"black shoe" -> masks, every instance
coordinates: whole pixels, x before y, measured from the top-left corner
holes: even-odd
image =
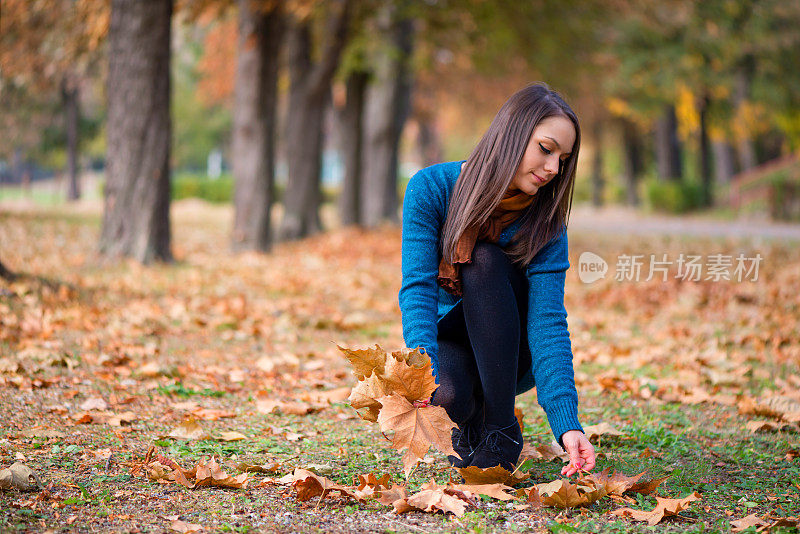
[[[451,435],[451,439],[453,448],[460,458],[451,455],[447,457],[452,467],[465,468],[469,466],[472,460],[473,455],[481,439],[481,434],[480,430],[482,423],[483,410],[479,409],[474,411],[472,416],[464,423],[459,427],[454,428]]]
[[[475,448],[479,439],[479,436],[473,426],[467,424],[463,430],[459,427],[453,428],[451,436],[452,446],[458,456],[448,455],[448,460],[451,466],[458,468],[464,468],[470,465]]]
[[[499,465],[513,473],[523,447],[523,439],[520,427],[515,418],[515,423],[502,428],[484,427],[483,436],[475,451],[470,465],[482,468],[490,468]]]

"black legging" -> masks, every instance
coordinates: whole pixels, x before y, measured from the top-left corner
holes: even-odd
[[[489,428],[503,428],[514,422],[514,402],[518,377],[530,368],[531,360],[527,337],[528,282],[521,268],[515,266],[499,245],[478,241],[473,251],[472,262],[461,267],[463,294],[462,302],[454,308],[439,322],[438,339],[438,373],[439,385],[432,403],[444,407],[452,420],[460,426],[484,408],[483,422]]]

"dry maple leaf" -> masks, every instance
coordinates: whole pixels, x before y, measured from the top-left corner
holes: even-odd
[[[643,495],[649,495],[654,492],[659,485],[669,477],[669,474],[659,478],[652,479],[648,481],[636,482],[625,491],[632,493],[639,493]]]
[[[672,499],[656,497],[657,503],[656,507],[652,511],[637,510],[629,508],[618,509],[611,513],[621,517],[629,517],[637,521],[645,521],[651,526],[658,524],[663,518],[676,515],[681,511],[687,509],[690,503],[701,499],[700,493],[694,492],[686,497],[679,499]]]
[[[175,531],[183,533],[194,532],[199,532],[203,531],[203,526],[197,524],[190,523],[177,519],[171,521],[170,525],[170,529]]]
[[[747,529],[752,526],[757,527],[768,525],[769,523],[767,520],[760,518],[757,514],[753,513],[741,519],[737,520],[732,520],[730,523],[732,527],[732,532],[739,532]]]
[[[348,400],[361,418],[373,422],[377,422],[381,406],[377,399],[384,396],[391,394],[392,392],[386,388],[385,381],[373,372],[370,376],[363,380],[360,380],[352,390]],[[362,410],[366,407],[366,411]]]
[[[411,402],[428,400],[437,387],[432,371],[432,366],[430,360],[420,367],[410,365],[405,362],[391,358],[386,361],[385,370],[383,374],[384,386],[386,392],[401,395]]]
[[[495,483],[493,484],[463,484],[451,485],[450,487],[455,490],[465,492],[469,494],[480,495],[485,495],[503,501],[517,499],[515,495],[509,493],[513,488],[501,483]]]
[[[462,477],[466,485],[480,485],[500,483],[510,486],[514,486],[530,478],[530,475],[518,471],[510,472],[501,466],[499,465],[489,468],[481,468],[474,466],[469,466],[465,468],[456,468],[456,470]]]
[[[392,447],[399,450],[408,449],[403,458],[406,478],[419,459],[423,458],[431,445],[447,455],[455,455],[451,441],[451,430],[456,426],[447,415],[443,407],[435,406],[429,406],[416,407],[401,395],[393,394],[378,399],[382,406],[378,420],[382,432],[394,431],[392,442]]]
[[[381,490],[378,499],[381,504],[393,506],[396,513],[402,513],[411,509],[411,508],[406,501],[408,494],[406,487],[403,485],[394,485],[389,489]]]
[[[376,490],[383,491],[384,489],[388,489],[390,480],[390,474],[385,474],[378,479],[372,472],[367,474],[360,474],[354,477],[354,484],[360,491],[367,487],[370,487]]]
[[[519,461],[523,461],[527,459],[540,459],[546,461],[546,462],[558,459],[564,462],[569,461],[569,455],[559,444],[553,441],[545,445],[541,445],[534,447],[527,443],[523,443],[523,449],[520,455]]]
[[[217,420],[221,418],[232,418],[236,417],[236,413],[230,411],[218,409],[206,408],[203,407],[192,410],[192,415],[199,419],[211,421]]]
[[[546,506],[553,506],[561,508],[570,508],[582,506],[589,504],[589,499],[585,493],[581,492],[578,486],[564,479],[560,479],[544,484],[538,484],[537,486],[542,504]]]
[[[195,478],[196,478],[195,487],[210,486],[232,488],[238,489],[246,487],[248,480],[248,474],[242,474],[235,477],[231,477],[224,472],[213,457],[207,463],[201,462],[197,464]]]
[[[170,431],[167,437],[186,440],[196,440],[205,439],[209,437],[205,430],[201,427],[195,418],[189,417],[176,427]]]
[[[418,367],[422,367],[428,362],[430,362],[430,358],[427,354],[422,352],[420,348],[416,348],[412,349],[408,348],[403,348],[398,351],[392,351],[391,356],[397,360],[404,361],[410,365]]]
[[[83,402],[79,407],[81,409],[86,411],[95,410],[107,410],[109,406],[107,402],[103,399],[99,397],[90,397]]]
[[[612,436],[623,436],[624,434],[605,421],[597,425],[592,425],[584,426],[584,433],[591,442],[595,442],[599,436],[607,437]]]
[[[404,499],[407,504],[413,509],[428,512],[440,511],[444,513],[452,513],[458,517],[463,516],[468,505],[475,504],[464,493],[445,486],[441,486],[432,481],[423,486],[420,491]]]
[[[599,486],[604,486],[608,494],[613,495],[621,495],[633,487],[644,474],[644,472],[632,477],[629,477],[620,472],[615,472],[609,475],[609,468],[605,468],[602,472],[589,474],[578,480],[583,481],[590,481]],[[662,478],[659,483],[664,480]]]
[[[297,491],[297,499],[301,501],[306,501],[316,496],[320,496],[320,500],[324,499],[330,492],[335,491],[339,492],[342,496],[346,496],[359,499],[353,492],[353,488],[338,484],[325,477],[316,474],[311,471],[299,468],[296,468],[292,476],[293,479],[291,483],[292,487]]]
[[[358,380],[362,380],[369,376],[374,372],[377,374],[383,374],[387,357],[386,352],[377,345],[372,349],[351,350],[337,345],[337,347],[348,359],[352,364],[354,374]]]
[[[252,472],[265,474],[272,473],[276,473],[282,468],[283,464],[279,462],[274,462],[267,464],[252,464],[244,462],[240,462],[237,466],[237,469],[241,472]]]
[[[217,438],[218,440],[227,442],[243,440],[248,439],[245,435],[237,431],[227,431],[221,433]]]

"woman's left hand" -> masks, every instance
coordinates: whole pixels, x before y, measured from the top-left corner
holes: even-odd
[[[570,430],[562,435],[561,440],[567,453],[570,457],[569,464],[562,468],[561,474],[568,477],[571,476],[580,470],[589,471],[595,467],[595,452],[593,446],[583,432],[576,430]]]

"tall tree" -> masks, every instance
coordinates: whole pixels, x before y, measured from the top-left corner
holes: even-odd
[[[342,225],[358,225],[362,224],[361,195],[363,170],[362,159],[364,135],[363,130],[365,96],[370,74],[362,67],[352,70],[347,76],[346,83],[345,105],[336,112],[340,130],[340,150],[342,154],[344,173],[341,192],[338,201],[339,217]]]
[[[638,184],[644,166],[643,161],[643,149],[641,139],[641,135],[635,123],[632,120],[622,119],[621,123],[624,155],[623,170],[624,185],[626,189],[626,200],[629,205],[634,206],[639,206]]]
[[[61,92],[64,112],[67,153],[67,173],[68,177],[67,200],[73,201],[81,198],[81,191],[78,173],[79,135],[79,124],[80,110],[78,85],[72,76],[66,75],[62,81]]]
[[[409,16],[405,2],[387,1],[382,5],[377,18],[377,33],[384,40],[378,47],[373,61],[374,75],[367,91],[364,132],[365,136],[361,211],[363,224],[373,228],[382,221],[398,221],[398,204],[397,185],[399,138],[410,110],[411,72],[409,66],[414,36],[414,21]]]
[[[656,120],[655,129],[655,156],[658,175],[662,180],[676,181],[682,179],[682,170],[680,146],[677,130],[677,121],[674,105],[669,104],[664,107],[663,115]]]
[[[10,281],[14,280],[17,276],[11,271],[0,261],[0,278]]]
[[[130,256],[143,263],[171,259],[169,210],[170,202],[170,175],[169,162],[171,141],[170,94],[170,41],[173,4],[171,0],[154,0],[143,2],[136,0],[112,0],[109,40],[109,66],[107,86],[108,102],[108,141],[104,213],[100,244],[100,251],[109,256]]]
[[[277,84],[280,48],[284,18],[280,2],[267,4],[250,0],[239,0],[238,46],[232,150],[233,172],[235,183],[235,213],[232,243],[234,250],[247,250],[268,251],[271,244],[271,229],[270,222],[274,183]]]
[[[315,62],[312,57],[312,17],[293,14],[289,25],[288,46],[290,86],[286,130],[286,155],[288,171],[288,179],[284,200],[284,213],[279,234],[282,239],[298,239],[321,230],[319,207],[322,201],[320,178],[324,111],[330,97],[331,83],[347,40],[348,24],[351,6],[349,0],[338,0],[322,6],[325,18],[325,31],[319,59]]]
[[[105,0],[55,0],[49,1],[3,0],[0,21],[0,75],[3,79],[0,95],[0,129],[7,134],[0,150],[6,156],[16,153],[25,158],[42,139],[42,132],[49,128],[64,130],[58,144],[63,144],[67,156],[68,200],[76,200],[80,195],[79,172],[80,98],[81,88],[94,75],[101,56],[100,45],[105,38],[109,13]]]

